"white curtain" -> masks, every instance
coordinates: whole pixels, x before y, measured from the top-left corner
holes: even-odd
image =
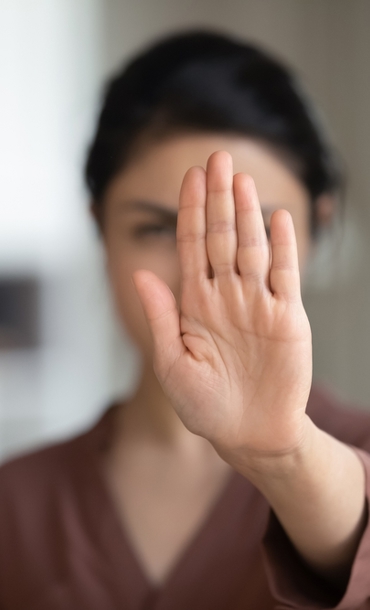
[[[40,347],[33,349],[0,351],[0,456],[5,456],[51,438],[68,434],[84,426],[106,404],[113,392],[110,347],[112,331],[108,301],[105,294],[104,267],[93,227],[88,218],[88,204],[81,177],[84,154],[96,111],[102,77],[101,49],[102,3],[96,0],[0,0],[0,176],[0,276],[33,276],[39,282],[41,290],[40,310],[41,322]]]

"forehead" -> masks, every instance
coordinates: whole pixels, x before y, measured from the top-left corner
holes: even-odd
[[[304,186],[285,163],[267,146],[251,139],[232,136],[201,134],[175,136],[143,147],[125,168],[112,181],[106,192],[106,203],[113,205],[123,205],[134,200],[152,201],[177,210],[179,191],[185,172],[194,165],[206,167],[208,157],[216,150],[226,150],[232,155],[234,166],[234,173],[243,172],[250,174],[254,178],[262,206],[282,206],[286,207],[297,206],[308,206],[308,194]]]

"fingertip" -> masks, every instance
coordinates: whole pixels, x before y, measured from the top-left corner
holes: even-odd
[[[272,217],[274,217],[278,218],[284,223],[292,223],[292,217],[289,211],[283,208],[279,209],[278,209],[273,212]]]
[[[186,172],[184,176],[184,182],[185,180],[196,179],[202,179],[204,178],[206,173],[205,169],[201,166],[191,166]]]
[[[210,156],[207,163],[207,186],[209,191],[222,191],[231,189],[233,180],[233,162],[231,154],[223,150],[213,152]]]
[[[171,310],[177,307],[175,296],[167,284],[154,273],[147,270],[136,270],[131,277],[140,301],[144,309],[144,312],[149,321],[154,320],[162,315],[164,311]]]
[[[209,156],[207,164],[207,168],[212,165],[221,163],[223,164],[227,164],[228,166],[232,166],[233,162],[231,154],[227,151],[223,150],[219,150],[214,152]]]
[[[148,270],[142,269],[133,272],[131,278],[139,298],[147,314],[152,309],[152,305],[158,298],[161,293],[163,294],[163,287],[169,291],[170,290],[164,282],[158,278],[156,274]]]
[[[251,175],[248,174],[243,172],[239,172],[234,175],[234,182],[241,183],[246,186],[255,189],[255,182]]]
[[[293,221],[292,217],[289,211],[285,209],[278,209],[280,210],[275,210],[271,216],[270,225],[270,231],[271,239],[272,243],[284,243],[288,242],[295,241],[295,233]]]
[[[185,174],[182,183],[180,193],[180,207],[184,200],[184,195],[189,196],[193,202],[193,200],[197,203],[201,200],[205,200],[206,190],[206,172],[204,168],[200,166],[194,166],[189,168]]]
[[[251,175],[241,172],[234,175],[234,191],[236,196],[244,201],[244,198],[241,196],[244,194],[248,195],[253,201],[257,201],[258,197],[255,182]]]
[[[149,281],[154,274],[148,270],[140,269],[141,270],[136,270],[132,273],[131,277],[131,281],[132,281],[137,291],[141,286]]]

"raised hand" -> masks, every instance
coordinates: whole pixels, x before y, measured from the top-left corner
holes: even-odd
[[[269,248],[254,183],[248,175],[240,174],[233,177],[231,156],[224,152],[217,152],[210,157],[206,171],[195,166],[186,173],[181,190],[177,234],[183,292],[178,305],[168,287],[151,272],[141,270],[135,273],[134,280],[153,334],[157,376],[178,414],[188,429],[208,439],[223,458],[250,480],[263,493],[296,549],[312,569],[344,591],[359,542],[366,526],[365,478],[362,463],[353,450],[317,428],[305,413],[311,381],[311,336],[309,324],[301,301],[297,251],[291,216],[284,210],[275,211],[271,219]]]
[[[169,288],[151,272],[142,270],[135,272],[134,281],[153,335],[155,353],[154,366],[158,379],[180,417],[189,430],[208,439],[221,454],[232,456],[230,461],[238,462],[238,456],[270,456],[286,454],[296,449],[304,438],[306,421],[305,410],[311,383],[311,336],[309,324],[301,301],[296,242],[292,220],[287,210],[278,210],[271,218],[269,245],[253,180],[243,173],[233,176],[232,159],[227,152],[216,152],[209,159],[206,171],[199,167],[192,167],[185,176],[180,195],[177,235],[182,282],[181,298],[177,305]]]

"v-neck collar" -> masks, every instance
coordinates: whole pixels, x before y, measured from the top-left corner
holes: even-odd
[[[109,445],[116,406],[111,406],[98,422],[84,437],[85,452],[84,457],[79,459],[79,469],[83,470],[78,480],[83,481],[88,468],[90,485],[85,487],[86,492],[83,510],[88,512],[87,521],[95,531],[95,539],[105,559],[110,579],[125,610],[149,610],[162,608],[161,601],[191,582],[195,582],[199,576],[199,570],[206,569],[210,556],[220,548],[228,547],[236,541],[229,541],[230,535],[227,525],[228,521],[245,518],[248,506],[259,494],[251,484],[234,470],[231,474],[222,491],[207,515],[178,559],[163,583],[159,586],[152,584],[148,578],[128,538],[103,475],[101,464],[102,451]],[[229,524],[233,530],[234,524]]]

